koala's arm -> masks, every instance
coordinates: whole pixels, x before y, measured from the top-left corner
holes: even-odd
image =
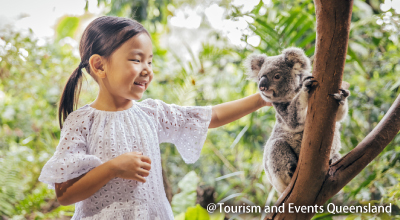
[[[339,122],[343,120],[346,116],[348,113],[348,103],[347,99],[345,99],[344,104],[345,105],[339,105],[339,107],[336,117],[336,121]]]
[[[302,131],[303,130],[306,117],[307,110],[308,104],[308,97],[309,93],[307,91],[301,90],[294,98],[287,107],[286,112],[286,114],[280,114],[283,120],[287,127],[288,128],[294,132]]]
[[[303,131],[307,112],[309,96],[310,89],[312,88],[314,82],[316,82],[311,75],[306,75],[302,80],[302,85],[299,92],[295,96],[291,101],[291,102],[286,104],[286,109],[282,111],[278,111],[282,117],[284,123],[288,129],[294,132],[298,132]]]
[[[336,121],[339,122],[343,121],[343,120],[346,116],[348,112],[348,101],[347,97],[350,95],[350,91],[345,89],[340,89],[340,93],[330,94],[333,98],[337,100],[339,104],[339,108],[336,117]]]
[[[291,130],[295,132],[302,130],[305,122],[308,104],[309,93],[303,88],[295,97],[284,110],[281,106],[282,111],[280,111],[280,115],[287,127]],[[348,113],[348,102],[347,98],[342,95],[343,104],[340,104],[336,117],[336,121],[339,122],[345,118]]]

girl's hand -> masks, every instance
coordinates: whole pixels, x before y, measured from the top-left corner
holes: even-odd
[[[259,97],[258,104],[259,102],[260,107],[268,106],[272,106],[272,103],[266,101],[262,98],[260,93],[258,93]]]
[[[138,152],[128,152],[117,157],[109,161],[113,164],[112,169],[116,177],[135,180],[143,183],[147,180],[143,177],[147,177],[149,175],[149,171],[151,167],[151,161],[149,157],[145,156]]]

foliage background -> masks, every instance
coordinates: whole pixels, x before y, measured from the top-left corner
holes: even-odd
[[[180,105],[213,105],[242,98],[257,92],[255,83],[247,81],[242,64],[244,59],[251,53],[264,53],[268,55],[278,55],[285,47],[294,46],[303,48],[312,59],[315,46],[315,9],[312,1],[261,1],[248,13],[226,0],[213,1],[159,0],[98,0],[98,4],[104,4],[108,15],[133,17],[143,23],[151,33],[154,46],[154,65],[155,78],[143,98],[151,97]],[[56,115],[59,98],[66,81],[81,59],[76,55],[80,34],[91,15],[87,14],[81,17],[66,17],[58,22],[55,40],[40,47],[32,34],[22,34],[9,27],[0,27],[0,213],[0,219],[69,219],[74,210],[74,206],[59,206],[55,197],[55,193],[37,180],[44,163],[52,156],[59,140],[60,132]],[[172,187],[173,194],[182,197],[182,190],[177,186],[185,186],[186,182],[180,182],[189,171],[194,171],[199,180],[191,183],[202,187],[211,186],[215,188],[216,194],[215,201],[227,204],[273,205],[278,196],[269,183],[263,171],[262,160],[263,145],[271,132],[275,122],[274,108],[266,107],[222,127],[210,130],[200,158],[194,165],[185,164],[174,146],[169,144],[162,144],[162,163]],[[398,39],[399,33],[399,17],[393,9],[382,11],[378,0],[355,0],[354,4],[348,52],[343,80],[350,82],[349,116],[342,125],[342,154],[349,152],[377,125],[399,93],[400,52]],[[392,204],[392,217],[385,214],[352,214],[343,217],[347,219],[400,219],[400,135],[354,179],[329,201],[337,205]],[[206,33],[206,40],[202,41],[199,52],[194,52],[190,45],[180,47],[188,57],[176,52],[170,45],[161,43],[174,31],[168,20],[180,10],[209,5],[214,2],[226,10],[225,19],[236,20],[245,19],[249,25],[240,38],[245,46],[235,46],[219,31],[212,28],[212,21],[203,20],[198,30],[190,30],[196,33]],[[96,98],[98,87],[90,77],[86,77],[79,100],[79,107],[91,102]],[[195,201],[189,192],[184,202],[173,206],[177,216],[189,206],[194,206]],[[237,219],[260,219],[260,215],[250,216],[229,214],[226,218]],[[253,36],[259,36],[262,42],[257,46],[249,45],[247,39]],[[340,214],[315,215],[316,219],[339,219]]]

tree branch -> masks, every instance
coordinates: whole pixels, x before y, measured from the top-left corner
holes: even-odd
[[[326,182],[323,193],[320,194],[320,198],[321,202],[325,202],[339,191],[358,174],[375,158],[380,154],[383,150],[395,137],[400,129],[400,95],[399,95],[389,110],[380,122],[358,146],[330,167],[329,176]]]

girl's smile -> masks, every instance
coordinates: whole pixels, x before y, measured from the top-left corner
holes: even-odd
[[[144,90],[147,88],[145,87],[147,84],[147,82],[145,81],[141,82],[134,82],[134,86],[135,85],[140,88]]]

